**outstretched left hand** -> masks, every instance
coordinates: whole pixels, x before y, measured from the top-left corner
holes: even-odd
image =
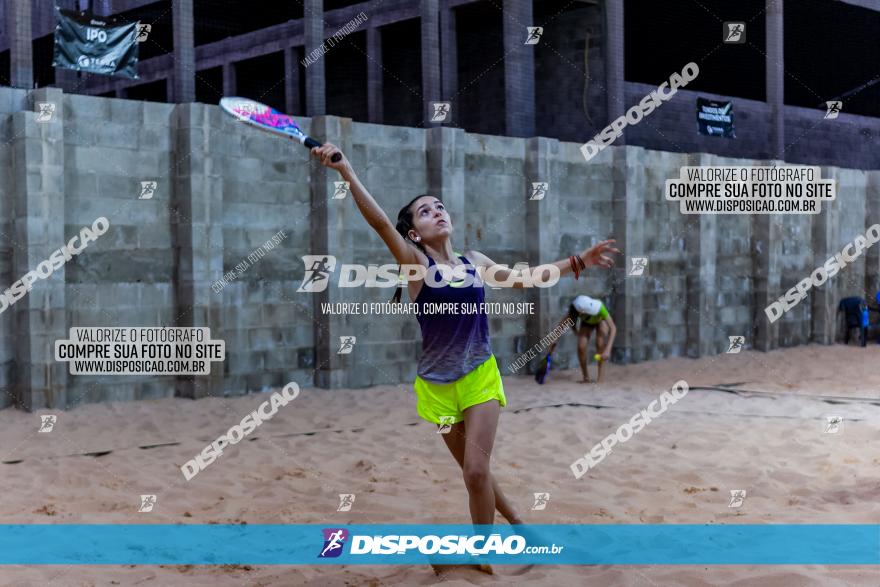
[[[581,258],[587,267],[592,266],[597,266],[609,269],[614,266],[614,262],[610,255],[615,254],[620,254],[619,250],[613,246],[616,241],[613,238],[600,242],[582,253]]]

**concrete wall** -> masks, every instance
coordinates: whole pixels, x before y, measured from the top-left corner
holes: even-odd
[[[173,278],[172,218],[169,204],[172,146],[171,105],[64,94],[63,136],[64,180],[64,235],[73,235],[102,215],[109,219],[112,229],[66,265],[65,293],[67,304],[64,330],[72,326],[134,326],[173,325],[176,317]],[[88,402],[161,397],[169,393],[168,378],[80,376],[68,376],[67,405]],[[153,199],[139,200],[141,181],[158,180],[158,190]]]
[[[296,293],[304,274],[303,254],[332,254],[341,263],[383,264],[393,262],[383,244],[362,219],[350,197],[333,199],[335,174],[313,163],[303,147],[241,125],[212,106],[163,104],[63,94],[54,88],[29,92],[0,88],[0,286],[6,288],[100,215],[110,219],[110,231],[0,315],[0,406],[65,408],[88,402],[164,397],[242,394],[295,380],[302,386],[355,387],[397,382],[408,390],[420,351],[420,333],[413,317],[322,314],[320,302],[387,301],[392,290],[330,288],[322,294]],[[854,294],[872,298],[880,283],[880,251],[872,250],[772,326],[762,309],[880,218],[880,172],[825,167],[822,175],[839,179],[838,200],[817,216],[685,216],[663,198],[663,184],[685,165],[766,164],[716,155],[611,147],[586,163],[576,143],[472,134],[453,128],[418,129],[367,124],[334,117],[301,120],[312,135],[342,145],[367,186],[393,219],[402,205],[420,193],[436,194],[446,202],[456,227],[455,250],[478,249],[497,262],[537,264],[566,257],[612,235],[627,256],[648,256],[650,266],[644,277],[628,277],[626,259],[612,272],[591,270],[579,281],[568,278],[550,290],[487,290],[488,300],[535,302],[534,316],[490,318],[494,352],[504,367],[553,328],[575,294],[585,293],[605,300],[620,330],[614,360],[632,362],[672,356],[703,356],[725,351],[729,335],[746,335],[747,346],[766,350],[811,342],[830,343],[839,338],[835,312],[838,299]],[[226,340],[227,358],[206,378],[74,376],[53,359],[53,343],[74,326],[210,326],[213,337]],[[279,230],[288,237],[216,294],[211,286]],[[56,122],[37,124],[32,109],[35,101],[57,102]],[[562,338],[558,363],[574,366],[574,336]],[[542,201],[529,200],[531,182],[548,181],[550,190]],[[337,356],[339,337],[353,335],[358,341],[353,354]],[[142,180],[159,182],[153,199],[138,199]],[[643,124],[632,132],[651,133]]]
[[[14,136],[10,113],[24,109],[27,92],[23,90],[3,89],[0,93],[0,135],[3,139],[0,143],[0,178],[0,193],[6,195],[0,209],[0,279],[6,288],[14,281],[13,253],[15,248],[14,221],[13,207],[8,204],[9,194],[13,193],[13,178],[10,172],[13,164],[13,150],[8,138]],[[0,394],[0,408],[14,403],[14,396],[11,390],[15,374],[15,348],[16,338],[14,334],[15,325],[13,312],[0,313],[0,388],[6,392]]]

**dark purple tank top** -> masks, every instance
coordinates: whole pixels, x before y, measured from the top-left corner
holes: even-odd
[[[456,287],[444,282],[439,271],[430,271],[435,262],[428,256],[429,272],[415,302],[419,309],[418,319],[422,334],[422,355],[418,367],[418,375],[427,381],[439,383],[449,383],[461,378],[489,359],[492,354],[487,315],[478,309],[485,299],[483,283],[476,274],[475,267],[469,267],[466,272],[473,277],[473,285]],[[425,314],[426,304],[438,304],[442,303],[477,304],[478,313],[461,313]],[[470,265],[469,260],[462,255],[457,255],[466,265]],[[441,287],[432,287],[427,283],[430,278]]]

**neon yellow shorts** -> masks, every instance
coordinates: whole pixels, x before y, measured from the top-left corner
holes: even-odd
[[[482,364],[458,380],[444,384],[428,381],[417,376],[414,385],[417,401],[417,411],[420,417],[435,424],[453,424],[464,420],[463,413],[467,408],[493,400],[497,400],[502,408],[507,404],[501,377],[493,354]]]

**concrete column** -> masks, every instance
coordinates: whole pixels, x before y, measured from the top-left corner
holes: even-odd
[[[174,52],[173,94],[175,102],[181,103],[195,102],[195,58],[193,22],[193,0],[173,0],[172,5]]]
[[[317,60],[305,67],[306,85],[306,115],[311,117],[326,114],[326,92],[325,63],[324,56],[319,56]],[[312,51],[320,47],[324,40],[324,21],[323,0],[304,0],[304,31],[305,41],[304,54],[307,58]]]
[[[606,81],[606,98],[607,124],[623,115],[626,109],[624,74],[624,9],[623,2],[619,0],[605,0]],[[626,144],[626,131],[614,143],[619,146]]]
[[[876,302],[875,296],[880,289],[880,242],[864,251],[866,265],[865,278],[865,289],[868,301],[872,303]],[[880,171],[867,171],[866,190],[866,208],[865,229],[880,222]],[[871,318],[872,322],[878,319],[876,314],[872,314]]]
[[[718,233],[717,232],[717,216],[713,214],[703,214],[686,217],[688,224],[685,231],[686,293],[687,356],[694,358],[716,354],[721,340],[727,340],[723,337],[740,333],[723,333],[719,331],[719,323],[717,313],[717,293],[718,285],[716,271]],[[709,157],[701,154],[687,155],[687,166],[710,165]]]
[[[31,31],[32,19],[32,0],[6,0],[5,4],[6,8],[5,18],[6,26],[6,33],[10,50],[10,82],[13,87],[31,89],[34,83],[33,72],[32,37]]]
[[[768,157],[776,159],[782,159],[785,148],[784,94],[785,73],[784,68],[784,48],[783,1],[768,1],[765,14],[766,40],[766,73],[767,101],[771,111],[771,142],[769,149]]]
[[[339,336],[356,334],[346,327],[347,316],[325,314],[321,309],[321,303],[355,302],[362,301],[358,296],[363,294],[352,288],[338,288],[332,283],[323,291],[310,294],[312,302],[312,317],[315,347],[315,387],[331,389],[364,384],[351,369],[345,369],[347,362],[353,360],[350,355],[338,355]],[[356,232],[351,230],[334,230],[338,226],[352,226],[363,221],[354,204],[347,198],[340,200],[332,200],[335,189],[333,181],[339,181],[339,175],[334,171],[328,170],[313,160],[311,166],[310,190],[311,202],[310,229],[310,250],[313,255],[330,254],[334,251],[354,251]],[[312,119],[310,135],[322,142],[330,142],[337,145],[345,152],[351,152],[351,119],[328,116],[320,116]],[[347,262],[341,256],[336,263]]]
[[[367,99],[368,121],[377,124],[382,124],[384,119],[383,96],[383,80],[382,39],[380,27],[371,26],[366,30],[367,76]]]
[[[33,271],[67,240],[65,232],[63,93],[56,88],[42,88],[29,94],[28,99],[34,111],[15,112],[11,118],[11,166],[10,173],[12,196],[9,200],[13,206],[12,223],[14,243],[12,250],[12,274],[16,280]],[[37,280],[31,291],[5,310],[13,315],[13,330],[16,334],[15,348],[16,374],[13,380],[13,388],[17,404],[28,411],[44,408],[66,408],[68,363],[54,361],[54,340],[67,338],[65,290],[65,267],[61,266],[46,279]],[[54,118],[49,122],[37,122],[35,112],[37,102],[52,102],[55,106]]]
[[[782,237],[778,220],[773,215],[757,214],[752,216],[752,241],[751,245],[753,266],[753,322],[754,326],[753,341],[753,349],[767,351],[776,349],[779,345],[779,325],[785,316],[771,323],[765,312],[765,308],[783,294],[781,280],[781,267]]]
[[[433,112],[430,107],[430,101],[440,101],[441,93],[439,15],[439,0],[420,0],[422,86],[424,127],[431,127],[438,126],[438,123],[430,122]],[[452,114],[454,122],[456,114],[453,110]]]
[[[442,59],[441,68],[441,94],[443,100],[452,101],[458,92],[457,59],[457,48],[456,19],[454,10],[450,8],[440,10],[440,42]]]
[[[427,134],[427,152],[428,194],[436,196],[442,200],[453,218],[465,218],[465,182],[464,149],[465,133],[461,129],[449,127],[429,128]],[[458,240],[458,247],[465,250],[465,244]]]
[[[809,341],[827,345],[834,344],[837,330],[837,305],[842,297],[839,293],[840,278],[830,279],[820,286],[812,289],[807,300],[801,303],[811,302],[811,320]],[[802,276],[807,278],[814,269],[823,265],[827,259],[840,252],[840,208],[838,201],[822,203],[822,213],[812,216],[811,239],[813,255],[810,268]],[[821,167],[821,178],[839,179],[837,167]]]
[[[526,45],[527,27],[533,25],[532,2],[520,0],[503,0],[503,33],[505,57],[504,62],[505,96],[505,127],[507,136],[530,137],[535,134],[535,102],[534,45]]]
[[[175,145],[173,160],[173,209],[178,213],[172,217],[174,245],[179,250],[176,271],[176,311],[179,316],[176,327],[205,327],[223,324],[222,296],[213,292],[211,285],[216,278],[223,274],[223,198],[222,171],[211,155],[211,136],[215,133],[209,119],[211,106],[197,103],[184,103],[176,106],[173,114]],[[210,376],[182,377],[177,380],[177,394],[184,397],[223,396],[223,363],[213,363]],[[212,329],[212,339],[221,337]]]
[[[234,62],[228,62],[223,64],[222,72],[223,78],[223,92],[224,96],[237,96],[237,89],[236,66]]]
[[[288,47],[284,49],[285,71],[285,109],[288,114],[301,114],[300,95],[299,86],[300,88],[299,63],[302,52],[299,47]]]
[[[525,233],[531,236],[527,241],[527,262],[531,268],[566,256],[559,251],[560,220],[559,187],[552,182],[552,166],[554,161],[558,160],[559,150],[559,140],[536,137],[527,140],[522,196],[525,200],[526,215],[525,220]],[[535,313],[527,317],[527,331],[522,345],[518,344],[517,348],[528,349],[551,332],[561,317],[559,309],[559,286],[548,288],[533,288],[526,290],[527,301],[534,304]],[[548,191],[542,200],[531,200],[532,182],[549,182]],[[506,365],[499,365],[502,369],[502,373],[507,373]]]
[[[638,153],[626,148],[611,148],[613,187],[612,204],[613,226],[613,236],[617,241],[617,246],[623,253],[613,272],[612,298],[614,307],[609,308],[619,331],[612,354],[612,361],[620,363],[638,362],[645,359],[642,326],[644,313],[642,296],[645,289],[645,281],[650,278],[651,268],[650,254],[645,249],[644,241],[645,195],[645,185],[644,170],[636,159]],[[629,258],[634,256],[644,256],[649,258],[648,267],[643,276],[629,276],[630,264]]]

